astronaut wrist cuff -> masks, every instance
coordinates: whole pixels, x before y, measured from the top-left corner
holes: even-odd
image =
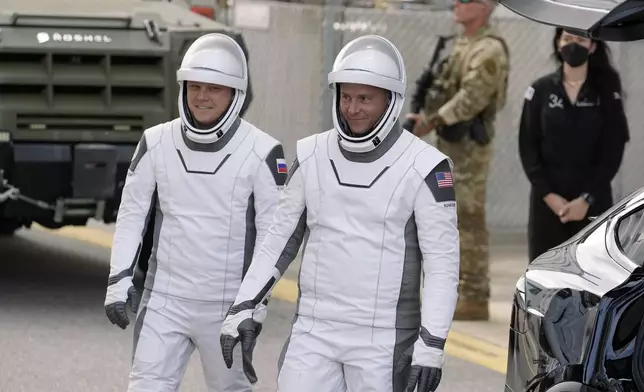
[[[253,318],[254,309],[245,309],[233,314],[229,312],[222,325],[220,335],[228,335],[236,338],[239,336],[238,327],[244,320],[251,319]]]
[[[262,301],[257,307],[254,311],[252,315],[253,320],[258,323],[263,324],[267,316],[267,306]]]
[[[438,368],[442,368],[444,361],[444,351],[436,348],[427,347],[420,337],[414,344],[414,349],[412,359],[412,366],[431,367]]]
[[[126,302],[128,298],[128,292],[129,288],[133,286],[132,280],[132,276],[126,276],[117,282],[112,284],[108,284],[106,296],[105,301],[105,305],[112,304],[118,302]]]

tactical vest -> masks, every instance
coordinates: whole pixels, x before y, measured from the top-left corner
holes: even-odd
[[[509,73],[509,50],[505,41],[495,30],[488,27],[480,36],[475,38],[476,42],[472,44],[464,51],[455,45],[454,51],[447,60],[442,69],[434,84],[428,91],[426,98],[426,111],[429,115],[435,113],[458,92],[461,87],[461,82],[463,75],[465,75],[470,64],[473,56],[488,39],[494,39],[501,43],[508,58],[508,68],[500,72],[505,72],[503,85],[497,90],[493,104],[487,106],[482,112],[483,118],[486,123],[493,120],[497,111],[504,107],[507,97],[507,89]]]

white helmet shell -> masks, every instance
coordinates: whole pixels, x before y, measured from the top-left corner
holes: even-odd
[[[328,76],[328,82],[333,91],[333,101],[332,114],[334,126],[340,137],[340,143],[346,150],[356,152],[366,152],[374,149],[387,136],[398,120],[404,104],[407,80],[403,58],[398,50],[389,40],[377,35],[366,35],[353,40],[343,47],[336,58],[332,70]],[[339,83],[348,83],[363,84],[381,88],[391,92],[391,98],[389,104],[384,113],[372,129],[363,135],[353,135],[345,124],[339,109]]]
[[[237,118],[245,100],[248,81],[248,73],[247,60],[241,48],[234,39],[226,35],[217,33],[203,35],[193,42],[184,55],[180,68],[177,72],[177,81],[180,86],[178,99],[179,113],[189,139],[199,143],[211,143],[220,139],[230,128]],[[228,109],[210,129],[199,129],[193,121],[187,105],[185,86],[188,81],[216,84],[229,87],[234,90],[232,101]]]

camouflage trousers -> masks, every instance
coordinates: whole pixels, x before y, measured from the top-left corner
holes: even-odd
[[[436,139],[436,147],[454,161],[453,177],[457,203],[458,225],[460,237],[460,271],[459,300],[479,302],[487,302],[490,293],[489,280],[489,250],[485,208],[486,202],[486,187],[489,169],[493,151],[492,143],[485,146],[478,145],[468,137],[457,143],[450,143],[440,138]]]

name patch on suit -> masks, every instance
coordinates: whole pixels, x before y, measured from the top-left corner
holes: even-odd
[[[447,159],[440,162],[425,179],[425,182],[429,188],[437,203],[443,203],[445,207],[451,207],[450,203],[445,202],[454,202],[456,201],[453,183],[453,176],[451,168]]]

